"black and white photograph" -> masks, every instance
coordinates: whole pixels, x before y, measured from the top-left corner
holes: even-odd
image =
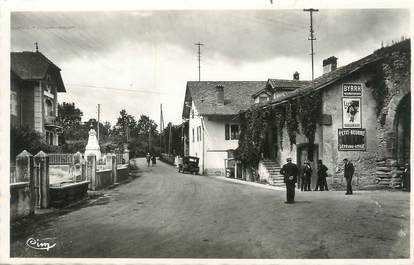
[[[4,262],[49,262],[82,261],[90,258],[118,263],[118,258],[144,263],[156,260],[162,263],[193,262],[246,262],[296,260],[300,263],[338,261],[359,264],[381,260],[395,264],[412,264],[410,199],[411,101],[411,9],[407,6],[334,8],[300,2],[285,8],[276,0],[266,0],[257,8],[168,8],[141,8],[75,9],[34,7],[1,9],[0,18],[7,21],[7,34],[2,34],[2,54],[8,57],[3,60],[2,89],[2,137],[6,143],[2,165],[5,171],[1,200],[7,204],[7,210],[1,217],[8,227],[1,227],[8,247]]]

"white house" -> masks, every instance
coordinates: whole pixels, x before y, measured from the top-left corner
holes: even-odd
[[[245,110],[251,106],[254,102],[253,94],[258,91],[263,89],[266,85],[266,81],[189,81],[187,84],[185,98],[182,115],[184,122],[188,122],[185,144],[186,155],[195,156],[200,157],[199,166],[202,174],[224,174],[224,159],[232,157],[234,149],[238,148],[238,139],[240,130],[237,115],[241,110]]]

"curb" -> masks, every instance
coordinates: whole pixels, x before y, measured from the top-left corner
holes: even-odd
[[[287,190],[283,187],[280,187],[263,184],[252,182],[237,179],[222,177],[224,176],[211,176],[214,178],[219,180],[223,180],[229,182],[237,184],[247,185],[271,190],[283,191]]]

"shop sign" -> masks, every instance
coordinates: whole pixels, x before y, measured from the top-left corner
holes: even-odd
[[[338,129],[338,150],[341,151],[366,151],[366,129]]]
[[[356,97],[361,97],[362,95],[362,84],[360,83],[344,83],[342,89],[343,87],[343,96],[346,97],[350,96],[353,97],[358,96]]]

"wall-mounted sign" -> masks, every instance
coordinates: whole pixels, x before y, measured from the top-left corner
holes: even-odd
[[[366,130],[364,129],[338,129],[338,150],[341,151],[366,151]]]
[[[351,97],[356,96],[362,96],[362,84],[360,83],[347,83],[343,84],[343,95],[344,97],[351,96]]]
[[[342,102],[343,124],[342,128],[360,128],[362,127],[361,120],[361,99],[359,98],[342,98]]]

